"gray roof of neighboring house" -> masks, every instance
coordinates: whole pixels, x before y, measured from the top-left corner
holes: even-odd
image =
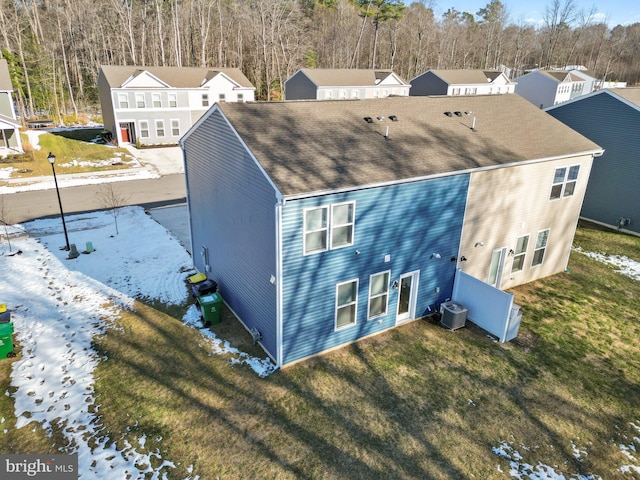
[[[201,87],[202,83],[209,80],[219,73],[223,73],[243,87],[248,88],[255,88],[239,68],[221,68],[213,67],[209,68],[189,67],[164,67],[142,66],[117,66],[103,65],[101,68],[103,74],[111,88],[119,88],[129,77],[138,75],[143,72],[147,71],[172,87],[177,88],[197,88]]]
[[[394,73],[393,71],[389,70],[359,69],[311,69],[305,68],[299,70],[305,75],[317,86],[374,86]],[[395,76],[404,84],[409,85],[397,75]]]
[[[538,70],[538,72],[546,75],[558,82],[562,82],[568,79],[575,82],[580,81],[584,81],[584,79],[565,70]]]
[[[218,107],[229,120],[242,139],[280,191],[286,196],[296,196],[326,191],[348,189],[360,186],[389,183],[450,173],[597,151],[600,147],[519,96],[513,95],[450,97],[400,97],[366,100],[224,103],[209,111],[211,115]],[[461,116],[448,116],[444,112],[461,112]],[[474,118],[476,122],[475,130],[470,129]],[[372,123],[365,122],[365,117],[371,117]],[[389,120],[392,115],[397,116],[397,121]]]
[[[7,91],[12,91],[13,89],[8,67],[8,63],[7,63],[6,59],[0,58],[0,90]]]
[[[498,77],[502,73],[499,71],[463,69],[432,69],[431,72],[432,72],[450,85],[461,84],[486,84]]]
[[[608,89],[613,93],[636,105],[636,106],[640,107],[640,87],[629,87],[625,88],[620,88]]]

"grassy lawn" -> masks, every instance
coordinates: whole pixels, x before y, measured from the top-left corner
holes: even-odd
[[[51,175],[51,166],[47,159],[48,152],[53,152],[56,157],[56,174],[64,174],[90,172],[118,169],[125,169],[131,166],[137,166],[132,155],[125,149],[91,143],[90,140],[98,135],[103,130],[99,129],[79,129],[79,130],[43,133],[39,137],[40,150],[36,150],[30,143],[27,135],[22,134],[23,149],[29,154],[13,159],[0,159],[0,168],[13,167],[12,178],[24,178],[47,175]]]
[[[606,478],[640,478],[638,473],[621,474],[618,469],[629,462],[618,447],[638,435],[629,422],[640,424],[640,354],[638,313],[640,283],[617,273],[607,266],[574,251],[568,272],[513,289],[524,315],[518,338],[507,344],[498,343],[473,326],[452,333],[427,320],[421,320],[289,368],[262,379],[244,365],[230,365],[227,357],[211,354],[199,332],[174,319],[182,313],[138,303],[133,312],[124,312],[117,325],[95,345],[100,356],[109,357],[96,369],[96,401],[106,433],[116,442],[125,438],[137,446],[136,437],[146,433],[148,450],[158,448],[163,458],[177,463],[169,478],[184,479],[191,464],[201,479],[418,479],[509,479],[509,461],[491,451],[505,441],[523,456],[522,462],[549,465],[567,478],[591,474]],[[32,426],[15,431],[11,397],[0,396],[0,415],[8,420],[0,430],[0,452],[40,452],[53,449],[56,433],[52,440]],[[589,228],[579,228],[574,242],[586,250],[623,254],[640,261],[640,239]],[[212,329],[242,350],[257,354],[243,330],[225,313],[224,321]],[[0,390],[8,390],[10,359],[0,361]],[[588,452],[576,459],[575,449]]]

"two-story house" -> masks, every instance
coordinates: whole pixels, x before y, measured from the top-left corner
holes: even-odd
[[[15,109],[12,95],[13,89],[8,66],[6,59],[0,58],[0,156],[5,156],[10,153],[18,153],[22,152],[22,144],[20,136],[20,125],[16,119]]]
[[[255,88],[238,68],[151,67],[133,66],[101,66],[98,78],[98,87],[104,125],[105,129],[111,132],[118,144],[127,143],[134,143],[142,145],[176,145],[180,137],[216,102],[246,102],[255,100]]]
[[[431,69],[410,80],[411,87],[410,96],[440,95],[488,95],[514,93],[516,84],[500,71],[492,70],[448,69]]]
[[[458,267],[500,287],[522,283],[565,270],[592,158],[601,148],[516,95],[489,96],[412,97],[351,101],[308,101],[214,105],[182,139],[193,257],[196,268],[217,282],[224,300],[246,328],[258,336],[265,350],[281,367],[381,332],[437,311],[441,303],[450,297]],[[493,277],[497,264],[513,273],[507,282]],[[496,260],[495,250],[506,248],[505,256]]]
[[[636,87],[615,89],[605,89],[547,109],[548,113],[604,148],[605,153],[594,161],[586,192],[581,214],[584,219],[640,236],[640,88]]]
[[[297,71],[285,81],[285,100],[304,100],[308,99],[325,100],[338,100],[376,98],[384,98],[390,96],[409,96],[410,85],[393,72],[389,70],[357,69],[314,69],[304,68]]]
[[[569,71],[563,70],[536,70],[514,79],[517,84],[515,88],[515,93],[525,98],[541,109],[567,101],[589,92],[585,92],[586,83],[585,79]]]

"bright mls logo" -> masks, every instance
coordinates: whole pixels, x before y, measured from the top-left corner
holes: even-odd
[[[70,455],[0,455],[0,478],[4,480],[20,480],[24,479],[41,480],[77,480],[78,476],[78,461],[77,454]]]

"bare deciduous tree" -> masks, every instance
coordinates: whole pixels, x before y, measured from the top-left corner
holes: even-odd
[[[121,212],[120,209],[128,204],[129,196],[125,195],[114,183],[105,183],[101,185],[96,193],[96,199],[100,207],[108,211],[113,218],[115,223],[116,235],[119,235],[117,219]]]

